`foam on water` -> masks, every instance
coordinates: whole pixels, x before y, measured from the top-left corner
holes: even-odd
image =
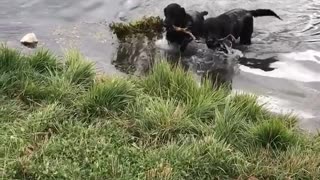
[[[308,51],[300,52],[295,52],[283,54],[279,55],[280,59],[285,59],[297,61],[311,61],[320,64],[320,51],[310,50],[306,50]]]

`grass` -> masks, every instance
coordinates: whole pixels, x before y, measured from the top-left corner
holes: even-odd
[[[120,41],[122,41],[126,40],[126,38],[132,37],[138,34],[142,34],[151,39],[160,35],[163,31],[163,20],[158,16],[150,16],[148,17],[142,17],[141,20],[137,20],[137,21],[126,24],[124,23],[116,23],[114,22],[109,24],[109,27],[111,31],[115,34]]]
[[[94,66],[75,50],[68,51],[64,57],[56,57],[46,50],[40,50],[29,56],[21,54],[15,50],[2,46],[0,50],[0,91],[2,95],[0,99],[0,179],[250,179],[320,179],[320,136],[309,135],[301,132],[296,125],[297,117],[285,114],[275,114],[267,111],[263,106],[258,104],[255,96],[240,94],[231,95],[226,87],[212,87],[209,80],[200,85],[195,82],[192,75],[178,66],[174,67],[164,61],[158,62],[147,76],[122,78],[99,76],[95,73]]]
[[[133,103],[135,99],[139,92],[135,87],[133,83],[127,82],[123,79],[116,79],[114,80],[106,81],[102,83],[98,83],[93,85],[91,89],[89,89],[88,93],[83,102],[84,112],[85,110],[88,114],[95,115],[99,115],[108,114],[109,112],[113,112],[120,113],[124,111],[128,108],[129,104]]]

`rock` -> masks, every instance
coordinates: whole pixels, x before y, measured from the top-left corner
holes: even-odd
[[[29,33],[27,34],[20,40],[21,44],[27,47],[32,48],[33,48],[37,47],[38,41],[38,40],[35,34],[33,33]]]

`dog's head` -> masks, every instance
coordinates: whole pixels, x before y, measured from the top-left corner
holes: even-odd
[[[179,5],[180,4],[172,3],[165,7],[164,10],[165,19],[163,23],[164,23],[164,27],[168,30],[173,30],[173,25],[178,26],[176,27],[181,27],[185,25],[186,17],[187,19],[187,14],[184,8]]]

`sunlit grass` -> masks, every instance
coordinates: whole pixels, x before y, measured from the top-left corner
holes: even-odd
[[[68,78],[71,82],[76,84],[80,84],[83,86],[88,86],[92,85],[94,79],[96,74],[95,71],[93,63],[90,62],[86,60],[82,54],[75,50],[70,50],[66,52],[65,61],[65,65],[64,76]]]
[[[40,73],[46,73],[52,71],[56,71],[60,70],[61,66],[57,63],[59,63],[55,57],[47,50],[41,49],[34,54],[27,58],[26,60],[34,70]]]
[[[196,82],[190,72],[183,71],[179,66],[173,67],[164,60],[158,63],[146,77],[126,78],[97,76],[93,64],[75,50],[67,51],[64,57],[58,58],[45,50],[40,50],[28,56],[3,46],[0,49],[0,115],[0,179],[7,179],[247,179],[251,178],[266,179],[320,179],[320,138],[301,133],[297,126],[297,118],[291,115],[271,113],[258,103],[255,96],[243,94],[230,95],[230,91],[225,87],[213,87],[209,80],[200,85]]]
[[[111,112],[122,113],[127,107],[128,109],[129,104],[133,103],[135,98],[139,92],[135,86],[131,82],[124,79],[117,79],[109,81],[97,84],[94,84],[92,88],[88,91],[88,95],[85,98],[83,103],[84,105],[84,110],[88,113],[94,115],[100,115],[107,114]]]
[[[273,119],[266,121],[259,124],[255,127],[253,129],[253,134],[257,143],[265,148],[271,148],[276,150],[279,149],[285,149],[293,145],[297,142],[297,140],[294,133],[289,129],[285,126],[284,122],[280,119]]]

